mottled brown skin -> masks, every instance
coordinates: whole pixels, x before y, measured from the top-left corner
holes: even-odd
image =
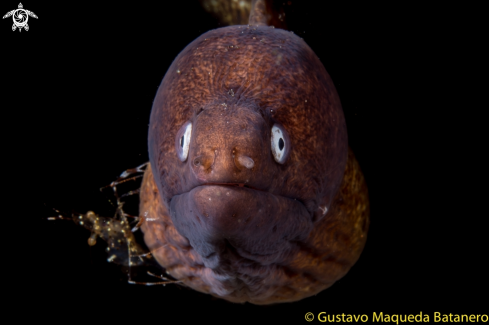
[[[348,151],[346,128],[340,102],[332,81],[320,61],[303,40],[289,32],[264,26],[232,26],[207,32],[187,46],[174,61],[163,80],[154,102],[150,120],[149,137],[150,168],[146,171],[141,192],[140,213],[145,216],[142,226],[146,243],[159,263],[173,276],[194,289],[232,301],[259,304],[295,301],[319,293],[342,277],[357,260],[365,243],[368,226],[368,200],[365,182],[353,154]],[[276,163],[271,151],[271,129],[274,124],[280,124],[289,135],[290,154],[283,164]],[[193,126],[188,157],[183,163],[177,156],[177,132],[189,120]],[[254,161],[253,169],[243,165],[243,157]]]

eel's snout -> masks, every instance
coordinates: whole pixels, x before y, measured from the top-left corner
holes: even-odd
[[[238,256],[258,262],[263,265],[284,262],[291,241],[304,241],[312,228],[312,223],[309,213],[303,204],[298,201],[245,187],[235,187],[219,185],[204,185],[195,188],[189,192],[176,196],[171,201],[171,218],[176,228],[180,234],[188,239],[191,245],[202,257],[206,266],[213,269],[219,268],[224,260],[220,258],[231,245]]]
[[[234,108],[233,112],[229,112],[230,107],[224,109],[222,105],[213,104],[199,114],[193,122],[193,128],[188,157],[188,163],[193,178],[201,185],[207,183],[244,183],[259,188],[266,188],[270,185],[272,176],[275,171],[270,150],[270,128],[260,114],[246,107]]]
[[[214,154],[201,154],[193,158],[191,162],[193,172],[198,175],[205,179],[208,178],[201,174],[204,174],[215,166],[218,151],[219,150],[215,149]],[[226,162],[223,163],[223,165],[230,165],[224,168],[229,168],[236,169],[240,172],[244,168],[251,170],[255,164],[254,160],[250,157],[244,154],[240,153],[236,153],[236,149],[231,149],[230,152],[223,154],[228,158]]]

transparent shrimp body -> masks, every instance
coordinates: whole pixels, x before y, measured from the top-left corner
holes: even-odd
[[[59,213],[57,217],[49,217],[48,220],[72,220],[77,224],[89,230],[92,233],[88,239],[88,245],[94,246],[99,238],[107,243],[107,249],[108,257],[106,261],[128,267],[128,282],[132,284],[153,285],[165,285],[169,283],[181,283],[177,281],[168,278],[162,275],[156,275],[149,271],[146,272],[151,276],[158,278],[158,282],[145,282],[135,281],[131,279],[131,267],[146,267],[148,268],[156,266],[161,269],[145,245],[138,243],[134,234],[139,230],[139,226],[146,216],[133,216],[125,213],[123,209],[124,203],[123,199],[129,196],[139,193],[139,189],[134,190],[120,196],[117,191],[117,185],[139,178],[141,178],[147,163],[133,169],[125,170],[118,179],[102,189],[109,187],[113,189],[117,204],[115,216],[112,218],[101,216],[92,211],[82,214],[73,213],[70,217],[62,214],[57,210],[54,210]],[[141,175],[132,176],[136,173]]]

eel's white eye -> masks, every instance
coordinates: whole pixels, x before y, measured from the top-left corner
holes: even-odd
[[[191,136],[192,130],[192,123],[188,120],[180,129],[177,133],[177,135],[175,141],[175,146],[178,158],[182,161],[182,162],[187,160],[188,155]]]
[[[286,160],[289,154],[290,148],[290,141],[288,135],[286,131],[282,126],[278,124],[274,124],[271,131],[271,148],[273,156],[276,162],[283,164]]]

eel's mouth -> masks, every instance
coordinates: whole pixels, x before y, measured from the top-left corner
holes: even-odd
[[[237,187],[243,187],[258,191],[269,192],[249,185],[245,183],[205,183],[198,186],[216,185],[224,186]]]
[[[189,191],[173,197],[170,203],[170,215],[173,223],[180,234],[188,239],[191,245],[202,257],[213,256],[219,256],[222,252],[227,242],[238,250],[242,256],[263,264],[273,263],[279,261],[284,248],[292,242],[305,240],[312,228],[312,220],[309,212],[302,202],[281,196],[241,183],[206,183],[195,187]],[[213,262],[209,261],[205,262],[208,267],[220,260],[214,258]]]
[[[257,191],[268,193],[277,197],[287,198],[288,199],[296,201],[304,206],[306,206],[306,205],[303,200],[299,198],[295,198],[281,195],[275,194],[267,190],[258,188],[245,183],[237,183],[217,182],[209,182],[201,184],[200,184],[194,187],[187,191],[177,194],[170,198],[170,203],[176,196],[183,195],[190,192],[196,188],[206,186],[221,186],[235,188],[244,188],[252,190]]]

